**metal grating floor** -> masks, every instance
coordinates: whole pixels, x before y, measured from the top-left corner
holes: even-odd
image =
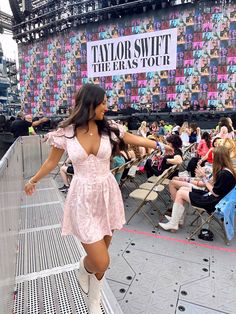
[[[39,314],[43,313],[52,314],[60,314],[88,313],[87,305],[79,286],[77,277],[80,257],[83,252],[80,243],[73,236],[62,237],[60,225],[63,214],[63,199],[54,180],[50,178],[41,181],[34,196],[30,197],[23,196],[22,206],[20,212],[20,230],[16,270],[16,287],[13,314]],[[117,313],[121,313],[120,309],[116,304]],[[110,309],[108,304],[106,308]],[[108,313],[114,313],[109,310]],[[104,309],[101,310],[105,313]]]
[[[88,313],[87,306],[79,287],[75,271],[69,271],[53,275],[49,275],[44,277],[21,282],[17,284],[17,295],[14,308],[14,313],[31,313],[38,314],[42,313],[49,314],[61,314]]]
[[[105,307],[106,313],[153,314],[175,314],[183,313],[190,314],[236,314],[236,238],[232,241],[229,247],[225,246],[221,238],[214,231],[215,237],[214,242],[204,242],[195,237],[194,241],[190,242],[186,240],[190,227],[184,228],[173,235],[152,227],[140,212],[121,232],[115,232],[110,250],[111,260],[111,265],[106,275],[107,281],[119,304],[110,312]],[[21,209],[21,227],[16,274],[17,292],[15,300],[14,312],[18,314],[27,313],[47,313],[64,314],[87,313],[87,307],[77,281],[77,273],[79,257],[81,253],[79,244],[74,237],[60,237],[60,224],[63,213],[63,201],[62,196],[57,189],[58,184],[47,178],[39,186],[35,201],[25,200]],[[129,198],[125,202],[127,218],[138,204]],[[151,208],[146,207],[146,211],[154,221],[157,220],[157,212]],[[190,213],[187,217],[186,227],[193,218]]]

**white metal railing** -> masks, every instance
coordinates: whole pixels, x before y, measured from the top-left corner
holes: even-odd
[[[12,313],[12,307],[14,287],[15,277],[15,267],[18,235],[19,213],[21,194],[23,182],[23,175],[22,177],[23,169],[21,145],[20,140],[17,140],[9,149],[0,162],[0,301],[0,312],[5,314]]]
[[[0,314],[12,314],[13,310],[13,297],[15,286],[15,271],[16,263],[18,238],[20,222],[21,201],[22,197],[24,180],[34,175],[49,154],[50,146],[45,144],[44,138],[39,136],[29,136],[18,138],[12,145],[0,161]],[[103,292],[103,306],[106,313],[117,314],[123,313],[108,284],[105,281]],[[79,249],[83,251],[82,245]]]
[[[39,136],[30,136],[26,137],[18,138],[12,145],[0,161],[0,314],[7,314],[12,313],[13,303],[13,297],[15,281],[15,267],[17,247],[19,222],[22,191],[23,191],[23,179],[32,176],[46,158],[49,148],[44,142],[43,138]]]

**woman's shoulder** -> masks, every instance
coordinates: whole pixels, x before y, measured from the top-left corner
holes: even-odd
[[[70,125],[64,128],[63,129],[63,130],[65,137],[73,137],[75,132],[74,131],[74,125]]]
[[[69,126],[64,128],[60,127],[56,130],[47,133],[46,138],[48,144],[56,147],[65,150],[67,146],[67,138],[70,138],[74,136],[73,126]]]
[[[232,178],[232,177],[236,179],[234,176],[234,174],[230,171],[231,170],[227,168],[223,168],[223,169],[219,171],[218,176],[223,177]]]

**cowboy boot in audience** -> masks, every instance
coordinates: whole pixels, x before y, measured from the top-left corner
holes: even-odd
[[[171,220],[167,223],[159,223],[159,226],[165,230],[173,232],[176,232],[178,229],[180,220],[185,210],[184,206],[180,204],[174,202],[173,207]]]
[[[185,212],[180,219],[179,221],[179,225],[181,228],[184,224],[185,216]],[[172,217],[167,215],[165,215],[165,218],[169,221],[171,221]]]

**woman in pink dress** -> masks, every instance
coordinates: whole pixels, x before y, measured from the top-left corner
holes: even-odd
[[[111,155],[122,137],[125,143],[154,149],[161,145],[154,141],[125,132],[122,127],[114,122],[108,122],[104,117],[107,110],[107,101],[105,92],[101,87],[91,84],[86,84],[79,91],[76,97],[76,104],[73,111],[67,120],[62,123],[59,129],[48,134],[48,141],[52,146],[49,156],[37,173],[33,176],[25,186],[26,195],[31,195],[35,190],[37,182],[50,173],[57,165],[64,152],[66,150],[74,168],[74,174],[65,203],[62,231],[62,235],[74,235],[80,240],[87,254],[80,259],[79,282],[83,291],[88,294],[88,304],[90,314],[97,314],[102,313],[100,306],[101,291],[104,274],[110,262],[108,250],[114,230],[121,229],[125,221],[124,209],[121,192],[117,183],[110,170]]]

